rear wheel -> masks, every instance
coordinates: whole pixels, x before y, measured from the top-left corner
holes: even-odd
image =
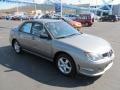
[[[92,23],[89,23],[88,25],[89,27],[92,26]]]
[[[89,23],[85,23],[85,26],[88,27],[89,25]]]
[[[61,54],[57,56],[59,57],[56,58],[56,65],[58,69],[63,75],[73,77],[76,75],[76,68],[75,64],[73,60],[69,55],[65,54]]]
[[[14,42],[13,40],[13,47],[16,53],[19,53],[17,54],[21,53],[21,47],[19,43],[15,40]]]

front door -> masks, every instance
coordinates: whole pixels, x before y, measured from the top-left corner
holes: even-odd
[[[48,58],[51,58],[52,52],[52,40],[48,39],[49,37],[47,31],[45,29],[43,24],[41,23],[35,22],[32,27],[31,31],[33,38],[32,43],[33,47],[32,47],[34,51]],[[41,35],[44,35],[44,37],[41,37]]]

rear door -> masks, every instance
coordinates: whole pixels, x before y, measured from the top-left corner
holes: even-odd
[[[19,34],[18,37],[19,35],[18,39],[19,37],[19,42],[23,48],[30,50],[31,50],[31,45],[32,41],[31,43],[32,38],[31,31],[32,26],[32,22],[25,22],[20,28]]]

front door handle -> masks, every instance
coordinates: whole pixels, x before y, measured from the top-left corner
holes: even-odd
[[[32,40],[35,40],[35,38],[36,37],[32,36]]]

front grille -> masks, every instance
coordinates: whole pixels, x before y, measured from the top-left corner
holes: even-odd
[[[103,57],[111,57],[113,53],[113,51],[111,50],[108,52],[103,54]]]

